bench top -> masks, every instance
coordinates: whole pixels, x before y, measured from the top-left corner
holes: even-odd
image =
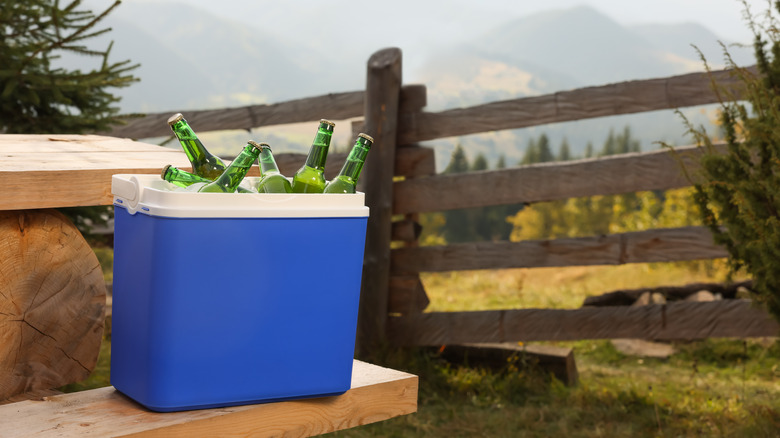
[[[168,148],[127,139],[106,136],[49,134],[41,135],[0,134],[0,186],[3,194],[0,198],[0,210],[8,210],[103,205],[112,205],[111,184],[111,175],[121,173],[137,173],[158,174],[167,163],[185,169],[191,169],[190,163],[181,149]]]
[[[21,401],[0,406],[0,421],[3,437],[86,437],[129,436],[138,437],[257,436],[295,436],[306,437],[359,426],[415,412],[417,407],[418,378],[410,374],[355,360],[353,367],[351,390],[339,396],[191,411],[160,413],[150,411],[110,387],[46,397],[40,400]]]

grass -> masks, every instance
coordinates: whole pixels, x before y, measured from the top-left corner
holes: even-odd
[[[675,343],[676,353],[666,360],[623,355],[607,340],[554,343],[573,348],[580,377],[579,385],[568,387],[538,368],[509,366],[501,372],[452,364],[440,358],[435,350],[417,348],[383,349],[364,359],[375,363],[419,375],[420,384],[417,413],[331,434],[335,437],[597,437],[776,437],[780,436],[780,342],[776,339],[710,339],[705,341]],[[427,274],[422,278],[431,301],[430,311],[481,310],[520,307],[578,308],[586,296],[617,289],[716,281],[725,279],[719,263],[664,264],[532,269]],[[71,385],[66,390],[79,390],[107,385],[108,365],[110,361],[110,340],[108,336],[101,350],[97,369],[86,381]]]

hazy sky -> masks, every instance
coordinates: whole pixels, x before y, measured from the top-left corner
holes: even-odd
[[[624,25],[655,23],[667,23],[698,22],[711,30],[723,38],[743,42],[749,42],[752,36],[743,19],[744,7],[741,0],[572,0],[518,1],[488,0],[483,3],[485,8],[494,8],[498,11],[508,12],[519,16],[544,10],[566,8],[586,4],[590,5]],[[767,0],[748,0],[747,3],[753,15],[764,12],[768,9]]]

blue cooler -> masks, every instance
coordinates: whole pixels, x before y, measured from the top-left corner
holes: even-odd
[[[115,212],[111,385],[153,411],[174,411],[336,395],[350,389],[368,210],[362,194],[225,194],[180,192],[156,175],[114,175],[112,182]]]

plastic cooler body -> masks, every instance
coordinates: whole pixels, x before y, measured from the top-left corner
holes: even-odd
[[[154,411],[174,411],[333,395],[346,392],[350,387],[368,210],[361,195],[335,195],[345,199],[313,199],[321,195],[215,194],[175,193],[142,175],[114,175],[115,223],[111,382],[116,389]],[[139,192],[132,201],[127,182],[132,180]],[[210,207],[220,201],[226,205],[224,209]],[[231,217],[218,217],[220,210]]]

